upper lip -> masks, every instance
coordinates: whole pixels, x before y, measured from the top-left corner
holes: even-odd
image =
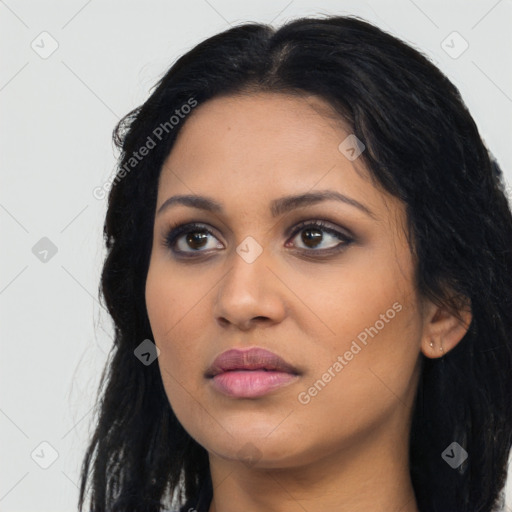
[[[256,370],[260,369],[278,371],[294,374],[298,375],[298,370],[277,355],[265,349],[257,347],[248,349],[231,349],[224,352],[216,358],[206,372],[206,377],[211,377],[227,371],[236,370]]]

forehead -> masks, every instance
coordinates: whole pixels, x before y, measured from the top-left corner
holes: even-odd
[[[258,93],[249,95],[240,95],[215,98],[200,105],[184,120],[172,149],[162,168],[162,175],[169,171],[177,172],[187,169],[187,179],[206,179],[211,172],[217,175],[228,173],[244,174],[246,179],[271,173],[281,175],[294,171],[298,173],[329,170],[334,164],[340,170],[354,167],[339,153],[338,146],[349,133],[340,119],[328,105],[319,98],[308,96],[293,96],[277,93]]]
[[[256,93],[214,98],[197,107],[183,122],[173,148],[163,165],[159,187],[159,204],[171,193],[188,194],[192,193],[218,197],[222,201],[237,200],[246,206],[248,201],[254,202],[264,198],[266,202],[275,197],[317,189],[331,189],[364,201],[373,211],[388,209],[395,199],[373,185],[361,159],[350,160],[340,148],[351,134],[350,128],[328,103],[315,96],[274,93]]]
[[[254,93],[219,97],[212,99],[197,107],[184,122],[174,148],[184,143],[195,146],[194,141],[201,145],[227,143],[236,140],[242,141],[246,144],[242,148],[232,147],[231,154],[236,154],[237,150],[251,153],[256,144],[264,140],[270,148],[269,142],[274,141],[272,145],[283,144],[285,150],[288,143],[295,144],[294,150],[298,151],[300,147],[313,149],[329,134],[325,144],[338,140],[344,134],[349,134],[349,129],[339,115],[323,99],[309,95],[292,95],[280,93]],[[198,131],[202,136],[202,141],[197,140]]]

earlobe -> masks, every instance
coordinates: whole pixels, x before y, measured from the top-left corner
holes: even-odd
[[[442,357],[456,346],[463,338],[467,332],[472,320],[471,305],[470,307],[469,300],[465,302],[465,306],[459,310],[460,319],[446,307],[441,307],[430,304],[430,309],[425,319],[424,330],[421,345],[421,351],[426,357],[434,359]]]

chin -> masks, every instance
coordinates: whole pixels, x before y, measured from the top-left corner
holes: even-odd
[[[208,452],[224,460],[232,462],[236,461],[241,462],[248,468],[261,469],[272,469],[292,467],[306,463],[308,458],[307,452],[312,450],[305,450],[304,440],[299,434],[298,429],[293,436],[290,432],[274,430],[276,423],[272,427],[268,421],[257,426],[247,426],[243,429],[238,426],[232,428],[231,435],[225,431],[215,431],[214,435],[207,435],[201,444]]]

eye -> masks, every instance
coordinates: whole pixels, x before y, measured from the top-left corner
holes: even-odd
[[[207,226],[197,223],[190,223],[171,228],[164,240],[164,245],[177,255],[182,255],[186,257],[194,257],[196,253],[203,253],[211,250],[224,248],[223,244],[219,242],[213,233]],[[297,247],[304,252],[315,252],[325,254],[338,252],[351,243],[353,238],[327,225],[323,220],[302,222],[294,228],[291,240],[298,238],[297,234],[301,234],[300,241],[305,247]],[[337,242],[325,246],[329,240]],[[210,237],[217,240],[216,244]],[[288,241],[285,247],[289,247]]]
[[[342,232],[330,227],[321,220],[304,222],[298,225],[293,232],[293,238],[296,238],[298,234],[301,234],[300,241],[306,248],[298,247],[302,250],[324,253],[340,251],[346,246],[353,242],[352,238]],[[330,239],[339,242],[332,244],[326,245]]]
[[[192,256],[194,252],[205,252],[204,248],[208,249],[223,248],[223,245],[219,243],[217,244],[213,243],[208,246],[209,242],[208,237],[213,235],[212,231],[202,224],[193,223],[191,224],[184,224],[170,230],[164,241],[165,246],[172,250],[174,252],[180,254],[187,254],[187,256]]]

